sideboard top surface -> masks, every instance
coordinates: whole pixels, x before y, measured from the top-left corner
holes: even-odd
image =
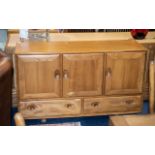
[[[57,41],[53,42],[37,41],[26,41],[22,43],[18,43],[16,47],[16,51],[15,54],[43,54],[62,53],[82,53],[101,52],[110,52],[117,51],[115,52],[128,51],[144,51],[145,49],[142,45],[133,40],[118,40],[116,41],[71,41],[73,42],[67,41]]]

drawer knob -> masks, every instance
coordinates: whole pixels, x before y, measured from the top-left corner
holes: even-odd
[[[91,106],[96,107],[99,105],[99,102],[93,102],[92,101]]]
[[[134,103],[134,101],[132,100],[127,100],[126,103],[128,105],[130,105]]]
[[[29,111],[34,110],[38,107],[34,104],[29,104],[31,105],[27,105],[27,110],[31,110]]]
[[[71,108],[72,106],[72,104],[66,104],[67,109],[68,108]]]

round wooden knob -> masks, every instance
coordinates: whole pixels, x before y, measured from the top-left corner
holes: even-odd
[[[29,104],[31,105],[27,105],[27,109],[30,110],[35,110],[37,106],[34,104]]]
[[[134,103],[134,101],[132,100],[128,100],[127,99],[126,104],[130,105]]]
[[[68,108],[72,107],[72,104],[67,104],[66,107]]]
[[[56,80],[59,80],[60,78],[60,71],[58,70],[56,70],[54,74]]]
[[[99,102],[95,102],[91,103],[92,106],[95,107],[99,105]]]

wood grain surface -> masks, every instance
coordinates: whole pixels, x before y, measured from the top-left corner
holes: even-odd
[[[146,49],[141,45],[136,42],[137,41],[131,40],[119,40],[117,41],[73,41],[75,42],[64,41],[52,42],[30,41],[24,42],[20,44],[17,44],[15,54],[39,54],[58,53],[82,53],[99,52],[103,53],[104,52],[109,52],[113,51],[117,52],[124,51],[142,51]]]

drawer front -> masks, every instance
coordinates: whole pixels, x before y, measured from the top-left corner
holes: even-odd
[[[81,99],[75,99],[71,100],[60,100],[42,101],[35,101],[21,102],[19,105],[19,109],[22,114],[25,118],[46,118],[54,116],[67,115],[72,115],[80,114],[81,112]]]
[[[84,99],[84,113],[108,113],[112,113],[133,112],[137,112],[141,110],[142,100],[141,96],[127,96],[125,97],[112,97],[94,98],[90,98]]]

